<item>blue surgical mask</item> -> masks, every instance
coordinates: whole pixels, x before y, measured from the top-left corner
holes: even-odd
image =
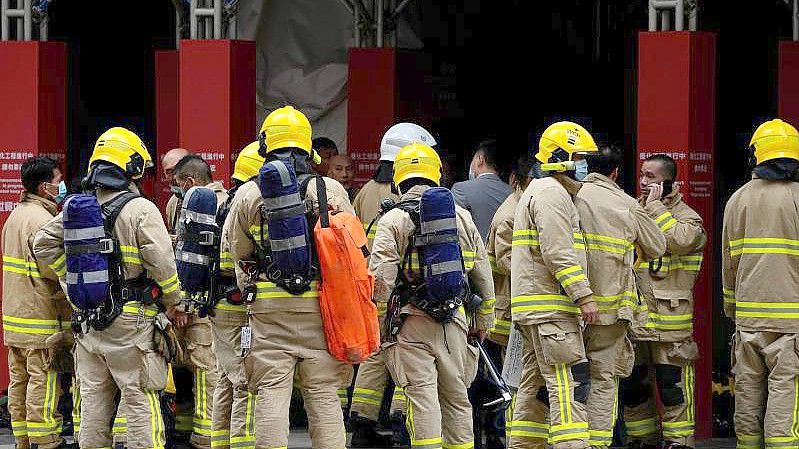
[[[588,166],[587,161],[583,159],[584,160],[579,160],[575,161],[575,171],[574,178],[578,181],[582,181],[588,174]]]
[[[173,185],[170,186],[170,191],[179,199],[183,199],[185,193],[181,187]]]
[[[61,204],[67,196],[68,192],[66,184],[63,180],[58,185],[58,194],[54,197],[54,201],[58,204]]]

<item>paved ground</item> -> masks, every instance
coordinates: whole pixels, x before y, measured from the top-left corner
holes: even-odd
[[[289,449],[310,449],[311,447],[309,436],[306,431],[293,431],[290,438]],[[731,449],[735,447],[735,442],[731,439],[718,439],[701,443],[697,445],[697,449]],[[0,429],[0,449],[14,449],[14,441],[8,429]]]

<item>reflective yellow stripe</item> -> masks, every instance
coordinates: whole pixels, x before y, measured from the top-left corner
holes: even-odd
[[[559,406],[560,410],[560,417],[561,423],[565,422],[569,422],[566,417],[565,400],[564,384],[563,380],[561,376],[561,365],[555,365],[556,375],[556,381],[558,401]],[[552,422],[550,419],[550,423]]]
[[[318,298],[319,294],[317,280],[310,283],[310,290],[299,295],[293,295],[275,284],[271,282],[257,282],[256,284],[257,288],[256,299],[283,299],[306,298]]]
[[[12,421],[11,426],[12,424],[12,432],[15,437],[23,437],[28,435],[27,428],[27,421]]]
[[[218,310],[230,312],[235,312],[246,313],[247,309],[245,305],[236,305],[232,304],[226,300],[222,300],[217,303],[216,308]]]
[[[443,446],[444,449],[470,449],[474,447],[474,441],[466,443],[460,444],[454,444],[444,443]]]
[[[145,306],[139,302],[131,301],[123,304],[123,313],[134,315],[139,315],[143,314],[143,316],[148,317],[155,317],[159,312],[156,306]]]
[[[540,295],[532,295],[518,296],[511,299],[511,305],[512,313],[529,312],[527,311],[540,312],[561,311],[576,314],[581,313],[579,308],[568,296],[553,294],[544,294]]]
[[[795,376],[794,379],[794,401],[793,420],[791,430],[793,436],[799,439],[799,376]]]
[[[580,265],[576,265],[559,271],[555,273],[555,276],[564,288],[565,288],[574,283],[583,280],[587,280],[582,268]]]
[[[482,301],[479,308],[479,313],[482,315],[488,315],[493,314],[494,308],[496,302],[496,298],[487,298]]]
[[[735,301],[736,317],[751,318],[768,318],[791,319],[799,319],[799,303],[793,302],[763,302]]]
[[[657,423],[655,418],[648,418],[643,420],[626,422],[627,433],[633,437],[640,438],[649,436],[655,434],[657,431]]]
[[[737,449],[764,449],[764,440],[763,435],[748,435],[736,434],[737,444]]]
[[[493,334],[500,335],[509,336],[512,322],[495,318],[493,326],[489,331]]]
[[[122,257],[123,262],[139,265],[143,264],[142,263],[139,249],[133,246],[120,245],[120,249]]]
[[[437,438],[419,439],[417,440],[411,438],[411,448],[427,449],[431,449],[440,448],[443,442],[441,437]]]
[[[508,421],[510,429],[510,436],[523,437],[537,439],[547,439],[549,436],[549,423],[541,423],[530,421],[520,421]]]
[[[562,441],[580,439],[588,439],[590,436],[587,423],[581,422],[583,423],[574,423],[559,425],[554,425],[550,427],[549,443],[552,444]]]
[[[51,264],[49,266],[60,278],[66,275],[67,268],[66,267],[66,257],[65,253],[61,253],[61,255]]]
[[[225,270],[233,270],[235,267],[230,252],[224,251],[220,253],[220,269]]]
[[[637,308],[638,304],[638,297],[636,293],[631,291],[626,291],[618,295],[605,296],[595,295],[593,297],[597,304],[600,311],[605,311],[616,310],[623,306],[627,306],[633,308]]]
[[[799,255],[799,240],[779,238],[763,237],[748,237],[735,240],[729,242],[732,257],[744,254],[774,254]]]
[[[177,274],[176,272],[175,274],[165,280],[161,281],[156,281],[162,289],[164,294],[168,294],[173,292],[177,290],[179,286]]]
[[[586,245],[588,250],[596,250],[619,254],[625,254],[634,249],[633,243],[627,240],[604,235],[584,233],[584,236]]]
[[[648,312],[648,321],[644,327],[665,330],[688,330],[692,329],[693,323],[693,314],[675,315],[665,315],[652,312]]]
[[[514,230],[512,236],[512,246],[539,246],[539,235],[537,230],[527,229],[522,230]]]
[[[7,331],[25,334],[40,335],[53,335],[61,330],[60,323],[58,320],[47,320],[27,318],[22,318],[5,315],[3,317],[3,328]]]
[[[655,219],[656,222],[662,231],[665,232],[678,223],[671,213],[667,211]]]

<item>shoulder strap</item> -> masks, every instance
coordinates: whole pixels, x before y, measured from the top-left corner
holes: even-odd
[[[140,197],[140,195],[132,192],[125,192],[106,202],[102,206],[102,212],[104,219],[104,227],[107,234],[110,235],[113,233],[115,222],[120,213],[126,204],[127,205],[133,199]]]
[[[328,201],[325,181],[322,176],[316,176],[317,181],[316,184],[317,194],[319,205],[319,213],[320,227],[325,228],[329,227]],[[307,183],[306,186],[307,189]]]

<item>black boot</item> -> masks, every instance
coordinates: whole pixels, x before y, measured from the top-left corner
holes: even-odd
[[[628,449],[659,449],[659,445],[655,444],[645,443],[640,440],[632,440],[627,446]]]
[[[391,436],[381,434],[376,431],[377,423],[369,419],[359,416],[358,412],[353,412],[349,421],[351,429],[353,430],[350,446],[354,448],[359,447],[363,448],[382,447],[390,447],[393,445]]]
[[[410,447],[410,438],[406,426],[406,422],[404,414],[398,410],[392,413],[391,420],[393,439],[394,444],[399,446]]]

